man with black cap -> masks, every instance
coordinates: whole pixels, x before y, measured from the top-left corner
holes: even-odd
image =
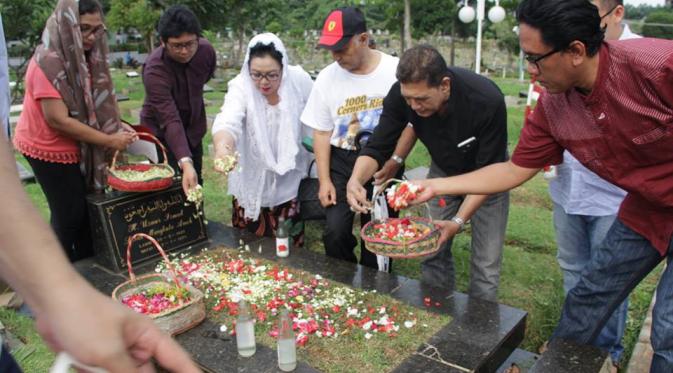
[[[371,132],[378,123],[384,98],[395,81],[395,75],[398,59],[369,47],[369,39],[365,19],[360,10],[352,7],[334,9],[326,18],[318,46],[329,50],[335,62],[323,69],[318,76],[301,118],[302,122],[314,130],[314,149],[320,182],[319,195],[321,203],[326,209],[326,226],[323,238],[326,254],[332,257],[357,262],[353,249],[358,243],[352,233],[354,214],[346,201],[346,186],[358,154],[356,150],[356,136],[363,131]],[[378,268],[376,256],[362,246],[361,264],[374,268]],[[362,214],[361,225],[369,220],[369,214]],[[398,162],[404,161],[397,156]]]

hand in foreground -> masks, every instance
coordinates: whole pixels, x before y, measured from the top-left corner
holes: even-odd
[[[438,246],[440,246],[450,239],[454,237],[460,230],[460,226],[456,223],[452,221],[448,220],[435,220],[432,222],[440,227],[440,236],[438,242]]]
[[[414,199],[408,202],[410,206],[411,205],[417,205],[426,202],[435,196],[435,193],[431,186],[430,179],[426,179],[422,180],[411,180],[410,183],[421,186],[421,190],[416,195]]]
[[[185,195],[188,195],[189,191],[196,187],[198,184],[198,177],[195,168],[191,162],[182,162],[182,187]]]
[[[136,132],[121,131],[116,133],[108,135],[108,141],[107,146],[116,150],[122,151],[126,149],[129,145],[137,140],[138,136]]]
[[[325,208],[337,204],[336,195],[336,190],[334,185],[331,181],[325,182],[320,182],[318,195],[321,205]]]
[[[373,185],[379,185],[388,180],[394,177],[400,169],[401,165],[395,161],[390,159],[384,163],[383,167],[379,170],[373,175],[374,179]]]
[[[154,372],[153,357],[159,365],[172,372],[196,373],[200,371],[192,361],[187,353],[169,336],[161,332],[150,319],[131,310],[98,292],[82,280],[74,280],[67,286],[54,287],[53,291],[47,299],[48,303],[36,308],[37,329],[51,349],[56,352],[65,351],[84,364],[102,368],[111,373],[144,372]]]
[[[367,192],[365,188],[354,179],[352,177],[347,184],[347,200],[350,206],[352,211],[362,213],[369,213],[369,211],[372,207],[372,203],[367,200]]]

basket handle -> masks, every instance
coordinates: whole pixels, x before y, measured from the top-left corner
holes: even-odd
[[[166,165],[168,164],[167,159],[167,152],[165,147],[158,138],[151,134],[146,132],[135,132],[139,137],[143,137],[150,140],[156,144],[161,148],[163,155],[163,164]],[[110,170],[115,170],[116,162],[117,157],[120,151],[116,150],[113,156],[110,168]]]
[[[383,194],[386,188],[391,184],[395,182],[396,182],[400,183],[406,181],[394,178],[390,178],[378,186],[377,192],[373,194],[372,199],[372,205],[374,204],[379,195]],[[430,213],[429,206],[429,202],[422,203],[426,208],[428,212],[428,218],[432,223],[433,219]]]
[[[182,289],[183,288],[178,280],[178,277],[176,272],[162,247],[160,245],[153,237],[144,233],[136,233],[128,238],[127,250],[126,257],[128,269],[129,276],[131,281],[134,282],[136,281],[136,277],[133,272],[131,260],[131,252],[132,244],[136,239],[140,238],[144,238],[150,241],[155,247],[158,250],[166,264],[169,271],[173,275],[173,280],[178,288]]]
[[[394,178],[390,178],[381,184],[377,186],[377,191],[373,194],[372,199],[372,204],[374,204],[379,195],[383,194],[386,188],[391,184],[395,182],[399,182],[400,183],[404,181],[399,179]]]

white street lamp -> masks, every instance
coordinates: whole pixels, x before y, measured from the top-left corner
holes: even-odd
[[[477,6],[476,15],[477,23],[476,57],[475,60],[475,72],[480,75],[481,55],[482,25],[485,13],[485,6],[486,0],[477,0]],[[499,0],[495,0],[496,5],[489,10],[488,15],[489,20],[493,23],[498,23],[504,20],[506,13],[504,9],[499,4]],[[464,5],[460,10],[458,16],[461,21],[465,23],[471,22],[475,17],[475,10],[469,6],[469,0],[465,0]]]

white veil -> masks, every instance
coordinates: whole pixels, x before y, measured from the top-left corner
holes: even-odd
[[[245,217],[255,220],[258,218],[261,206],[265,172],[270,171],[282,176],[289,171],[301,167],[302,171],[306,167],[300,154],[301,129],[300,116],[304,103],[304,99],[297,77],[290,68],[287,52],[281,40],[273,33],[264,33],[255,36],[250,40],[241,72],[234,78],[242,87],[246,106],[244,131],[237,142],[237,147],[241,156],[239,160],[240,167],[229,175],[229,193],[236,196],[239,203],[245,210]],[[276,137],[272,139],[269,133],[266,112],[267,101],[265,97],[259,92],[249,74],[250,48],[259,43],[266,45],[273,43],[274,48],[282,54],[282,76],[278,94],[280,98],[279,106],[280,114],[279,123],[273,124],[279,126]],[[277,154],[273,155],[271,142],[277,142]]]

